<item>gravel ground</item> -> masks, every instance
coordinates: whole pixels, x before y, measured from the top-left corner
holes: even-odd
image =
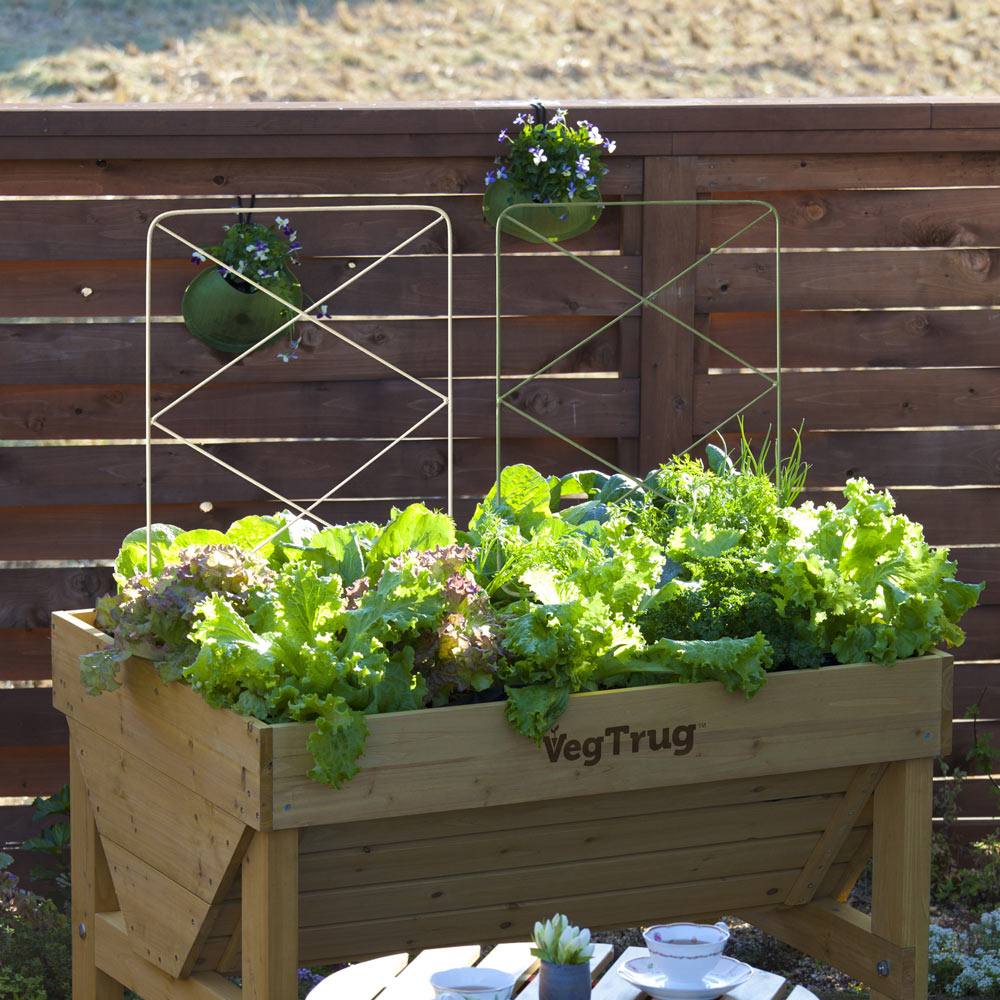
[[[0,38],[0,97],[3,101],[236,102],[268,100],[426,100],[634,98],[681,98],[915,95],[992,95],[1000,92],[1000,0],[621,0],[471,0],[461,3],[426,0],[218,0],[171,0],[5,0]]]

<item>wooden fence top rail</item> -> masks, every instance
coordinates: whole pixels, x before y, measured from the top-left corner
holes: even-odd
[[[327,102],[266,102],[235,104],[51,104],[34,102],[5,105],[0,111],[0,136],[83,136],[192,134],[213,135],[241,134],[250,126],[266,134],[454,134],[457,129],[490,132],[508,123],[516,112],[527,109],[532,101],[527,97],[522,101],[474,101],[345,103]],[[582,103],[544,98],[543,104],[552,111],[566,104],[571,110],[570,118],[595,118],[603,128],[639,133],[779,130],[814,131],[867,129],[1000,128],[1000,103],[994,98],[890,97],[884,98],[681,100],[667,99],[638,102],[619,100],[588,100]]]
[[[13,104],[0,108],[0,137],[7,160],[119,159],[171,159],[226,156],[304,158],[448,156],[494,156],[498,132],[531,103],[528,96],[522,101],[447,102],[192,104]],[[784,99],[605,101],[567,102],[571,120],[592,119],[618,143],[616,157],[732,154],[893,153],[923,151],[991,151],[1000,147],[1000,103],[991,98],[908,98]],[[553,112],[565,102],[545,98],[544,105]]]

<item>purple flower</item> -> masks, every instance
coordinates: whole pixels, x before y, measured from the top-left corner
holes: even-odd
[[[207,259],[205,255],[199,250],[192,251],[191,258],[190,258],[192,263],[198,263],[203,262]]]
[[[508,139],[507,128],[503,128],[500,132],[498,136],[498,141],[503,141]]]
[[[528,151],[532,156],[535,165],[539,165],[543,162],[546,162],[548,158],[543,150],[537,147],[530,147]]]

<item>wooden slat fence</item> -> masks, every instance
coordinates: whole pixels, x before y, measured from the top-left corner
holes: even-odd
[[[505,238],[502,292],[505,379],[535,371],[635,304],[634,292],[650,292],[724,243],[655,301],[758,368],[774,365],[774,228],[764,223],[727,243],[760,210],[731,202],[754,198],[774,205],[781,219],[783,427],[804,425],[811,498],[821,500],[855,474],[892,489],[901,510],[923,522],[931,542],[951,546],[963,579],[988,581],[981,606],[970,613],[956,676],[956,717],[978,704],[980,733],[1000,729],[1000,576],[994,556],[1000,541],[1000,103],[889,99],[884,101],[597,104],[571,108],[569,117],[594,119],[618,144],[604,189],[611,206],[596,229],[570,246],[625,287],[597,279],[566,257]],[[89,606],[110,586],[108,564],[123,533],[143,523],[143,340],[145,239],[148,222],[163,210],[226,206],[253,193],[261,220],[295,205],[417,203],[445,208],[454,226],[457,516],[462,520],[493,478],[494,235],[481,219],[482,178],[499,148],[496,134],[522,108],[510,102],[468,105],[258,105],[234,107],[16,106],[0,109],[0,539],[0,681],[44,683],[48,675],[48,621],[51,610]],[[210,450],[300,499],[317,496],[428,409],[430,397],[348,346],[309,329],[297,360],[283,365],[268,348],[242,363],[178,408],[166,422],[179,431],[213,440]],[[519,393],[519,406],[613,462],[639,473],[686,446],[763,389],[760,377],[649,308],[632,310]],[[444,373],[442,231],[438,227],[335,299],[340,330],[422,379]],[[182,446],[164,441],[154,448],[155,518],[187,526],[225,526],[244,513],[275,509],[273,500]],[[42,689],[26,686],[0,693],[0,798],[49,793],[66,780],[65,730]],[[158,234],[152,298],[154,400],[165,402],[217,369],[220,357],[190,337],[178,319],[181,292],[194,273],[186,247]],[[361,214],[317,214],[295,218],[304,245],[303,288],[328,290],[415,231],[412,216],[374,211]],[[441,506],[445,479],[443,420],[437,419],[356,480],[328,516],[375,518],[414,498]],[[503,461],[528,461],[547,472],[586,467],[593,462],[513,414],[503,417]],[[971,836],[994,828],[996,807],[986,782],[977,782],[962,803]],[[759,436],[776,420],[770,395],[746,413],[747,430]],[[213,241],[220,219],[184,219],[184,233],[195,242]],[[23,830],[24,808],[0,808],[0,841]],[[954,760],[970,746],[971,725],[957,723]],[[703,207],[627,206],[642,201],[699,200]]]

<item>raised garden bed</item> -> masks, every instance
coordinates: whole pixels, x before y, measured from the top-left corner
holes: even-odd
[[[361,773],[339,791],[307,779],[309,723],[271,725],[209,706],[185,684],[165,684],[148,662],[132,658],[124,667],[122,688],[91,698],[80,684],[78,657],[112,640],[91,625],[91,612],[59,612],[53,619],[54,702],[69,720],[73,773],[74,998],[108,999],[125,984],[145,997],[292,1000],[296,967],[458,942],[524,939],[537,919],[559,909],[593,929],[680,918],[738,914],[871,986],[874,997],[921,998],[926,988],[932,760],[949,747],[951,718],[951,656],[938,652],[889,665],[856,664],[774,674],[751,701],[710,681],[578,694],[540,748],[511,730],[498,703],[374,715]],[[874,862],[871,918],[842,902],[870,856]],[[243,993],[220,974],[242,972]]]

